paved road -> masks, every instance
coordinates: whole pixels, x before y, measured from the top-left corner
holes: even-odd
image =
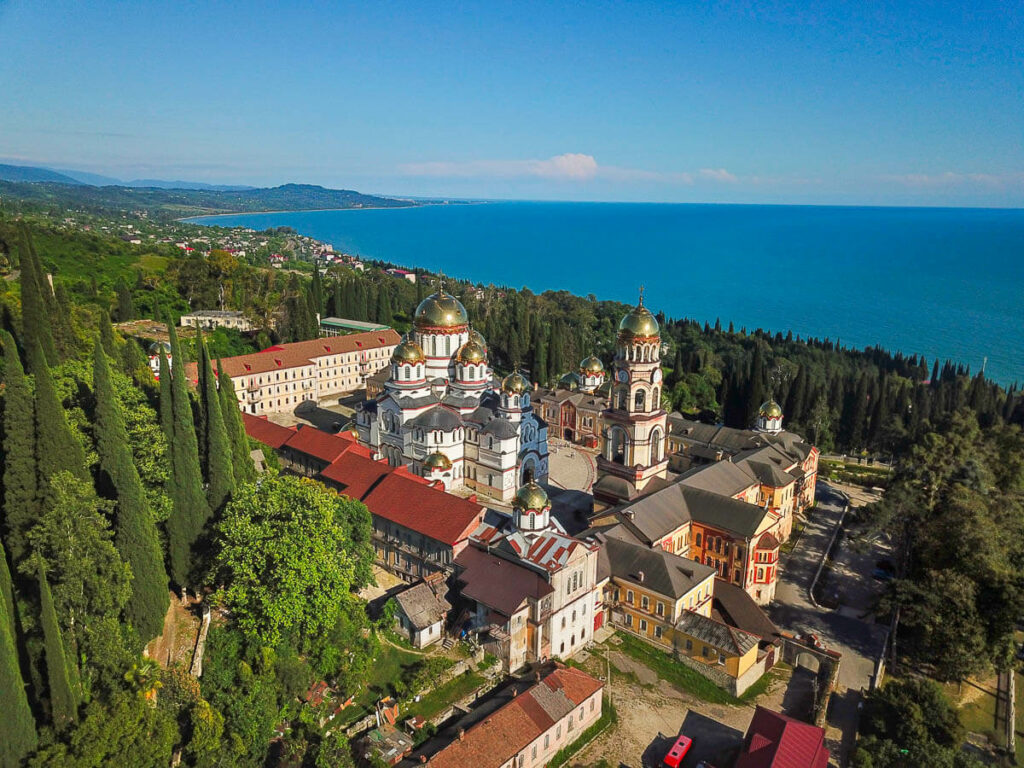
[[[824,483],[818,485],[818,504],[794,549],[781,561],[781,574],[775,600],[769,608],[770,615],[779,627],[794,633],[814,633],[827,647],[842,653],[837,691],[830,706],[828,723],[842,731],[842,753],[847,753],[855,737],[862,691],[869,690],[876,660],[884,645],[886,628],[873,622],[871,615],[861,618],[867,611],[876,589],[871,577],[875,549],[863,554],[854,553],[846,542],[841,550],[831,583],[844,606],[835,611],[817,607],[811,602],[808,591],[842,514],[845,500]]]

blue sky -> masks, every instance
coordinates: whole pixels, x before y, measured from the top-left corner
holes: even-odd
[[[396,194],[548,199],[1024,206],[1024,4],[1017,2],[649,3],[362,2],[358,3],[60,2],[0,0],[0,160],[87,170],[123,178],[153,177],[264,185],[296,181]]]

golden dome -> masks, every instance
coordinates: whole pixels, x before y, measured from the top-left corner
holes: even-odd
[[[620,337],[634,337],[647,338],[659,336],[659,325],[653,314],[641,303],[625,314],[620,323],[618,330]]]
[[[430,471],[445,471],[452,469],[452,464],[449,458],[441,452],[435,452],[428,455],[423,461],[424,468]]]
[[[534,481],[530,481],[522,486],[517,492],[512,502],[513,508],[520,511],[543,511],[550,507],[548,495],[542,487]]]
[[[530,387],[529,381],[518,371],[514,371],[513,373],[505,377],[501,383],[501,388],[503,392],[510,394],[522,394],[528,391]]]
[[[468,317],[465,308],[459,300],[442,289],[423,300],[416,309],[414,321],[416,327],[420,329],[449,329],[468,325]]]
[[[596,375],[604,373],[605,369],[601,360],[595,356],[591,355],[580,362],[580,371],[585,375]]]
[[[780,418],[784,415],[781,407],[773,398],[761,405],[759,411],[760,416],[768,418]]]
[[[391,358],[393,363],[400,364],[412,364],[425,363],[426,359],[425,353],[418,343],[406,336],[395,348]]]
[[[567,373],[560,378],[558,382],[557,388],[572,391],[578,390],[580,384],[579,377],[574,373]]]
[[[469,340],[477,344],[484,349],[486,354],[489,350],[486,341],[480,332],[473,328],[469,329]]]
[[[457,361],[464,364],[478,364],[485,363],[487,359],[486,349],[471,338],[467,342],[460,347],[456,356]]]

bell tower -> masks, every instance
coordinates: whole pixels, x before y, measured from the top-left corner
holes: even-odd
[[[666,451],[667,413],[661,406],[662,373],[660,363],[660,328],[654,316],[644,305],[642,288],[639,303],[623,317],[618,330],[616,354],[613,364],[610,406],[602,413],[604,426],[601,437],[601,453],[597,461],[598,479],[594,487],[595,498],[610,503],[626,501],[639,495],[652,479],[666,477],[668,462]]]

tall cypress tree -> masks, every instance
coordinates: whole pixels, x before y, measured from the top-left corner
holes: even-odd
[[[3,447],[5,456],[3,479],[4,490],[2,531],[8,544],[13,562],[18,563],[28,553],[27,531],[35,522],[38,512],[37,489],[37,470],[33,437],[35,433],[34,400],[13,338],[7,330],[0,332],[5,366],[5,406],[3,415],[4,433]]]
[[[212,510],[219,510],[234,491],[235,483],[232,467],[232,449],[225,422],[216,380],[213,374],[209,352],[201,336],[197,334],[199,349],[199,367],[201,371],[201,410],[204,414],[205,435],[202,436],[206,446],[207,466],[207,499]]]
[[[58,730],[62,730],[66,725],[77,721],[77,710],[80,703],[80,695],[77,672],[73,662],[67,658],[50,588],[41,558],[36,562],[37,568],[41,612],[40,621],[43,630],[47,672],[49,686],[53,725]]]
[[[37,748],[36,725],[29,706],[19,663],[14,618],[12,611],[12,598],[8,597],[9,589],[5,590],[4,599],[0,600],[0,689],[3,693],[3,714],[0,718],[0,768],[16,768],[28,754]],[[0,581],[5,577],[9,587],[10,580],[5,553],[0,544]]]
[[[58,359],[51,326],[50,312],[42,291],[37,263],[26,240],[21,247],[21,263],[20,284],[22,297],[23,342],[29,356],[29,366],[32,373],[36,373],[36,369],[42,366],[42,361],[33,359],[37,346],[47,364],[52,365],[57,363]]]
[[[221,401],[221,409],[224,417],[232,447],[233,469],[235,480],[237,485],[253,481],[256,477],[255,466],[250,456],[251,451],[241,412],[232,380],[229,375],[224,372],[220,360],[218,360],[218,389]]]
[[[197,385],[196,390],[199,397],[197,410],[195,414],[195,430],[197,438],[199,462],[204,480],[209,481],[207,425],[207,412],[206,401],[203,395],[205,384],[206,369],[203,363],[203,359],[205,355],[205,342],[201,328],[197,328],[195,338],[196,366]]]
[[[161,426],[168,441],[169,449],[174,436],[173,421],[173,411],[170,366],[162,346],[161,346],[158,353],[159,365],[159,413]]]
[[[173,510],[167,522],[172,580],[183,588],[188,584],[195,561],[197,542],[210,515],[210,509],[203,492],[201,471],[198,456],[198,446],[189,398],[185,362],[174,326],[168,323],[174,373],[170,376],[173,423],[173,437],[171,441],[172,465],[172,496]]]
[[[82,480],[91,482],[83,448],[67,421],[63,405],[56,392],[49,368],[43,365],[42,370],[34,372],[35,388],[35,412],[36,458],[40,495],[44,495],[46,485],[55,473],[65,470]],[[43,355],[36,341],[36,353],[39,358]]]
[[[113,389],[108,360],[98,339],[94,349],[94,393],[96,401],[95,431],[101,471],[108,476],[116,498],[115,545],[132,570],[132,593],[125,607],[126,617],[144,642],[160,634],[169,601],[167,587],[168,581],[155,523],[141,480],[135,467],[121,409]]]

